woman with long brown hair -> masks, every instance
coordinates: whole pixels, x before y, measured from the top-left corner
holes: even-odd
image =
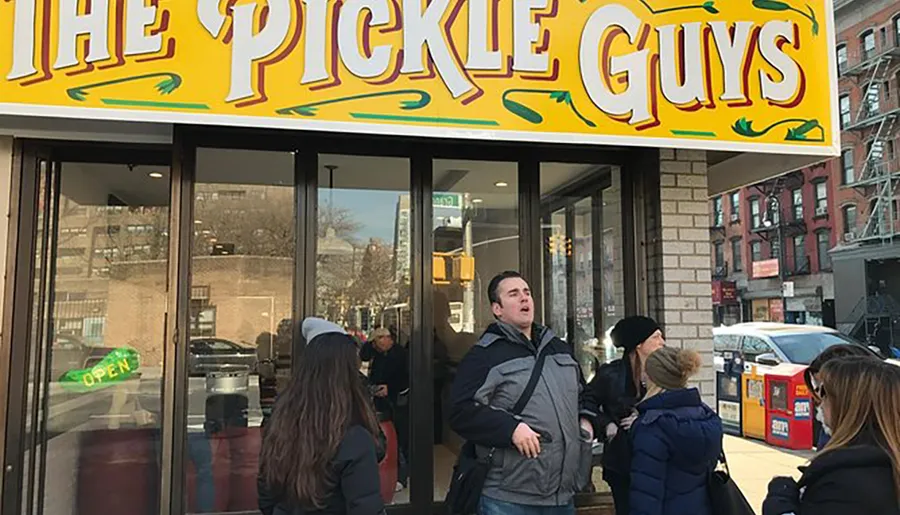
[[[380,515],[384,510],[381,494],[376,444],[379,428],[369,395],[359,375],[360,363],[356,343],[337,326],[321,319],[306,319],[301,327],[307,343],[292,382],[278,400],[263,441],[258,485],[260,510],[265,515],[301,515],[322,514],[345,515]]]
[[[832,436],[825,448],[808,466],[801,469],[803,473],[798,483],[791,478],[779,477],[772,480],[763,508],[763,515],[851,515],[900,515],[900,367],[865,357],[849,357],[828,361],[818,373],[819,383],[816,394],[823,404],[825,423],[832,428]]]

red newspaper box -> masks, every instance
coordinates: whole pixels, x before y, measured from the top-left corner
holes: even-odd
[[[811,396],[803,378],[805,366],[789,364],[781,364],[769,371],[765,377],[766,413],[766,442],[776,446],[796,450],[811,450],[813,445],[813,425]]]

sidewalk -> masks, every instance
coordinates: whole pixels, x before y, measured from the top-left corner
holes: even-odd
[[[789,476],[799,479],[800,475],[797,467],[806,464],[814,454],[812,451],[794,451],[772,447],[763,442],[735,437],[726,435],[724,444],[731,474],[735,481],[756,511],[757,515],[761,515],[762,511],[761,507],[766,494],[769,481],[776,476]]]

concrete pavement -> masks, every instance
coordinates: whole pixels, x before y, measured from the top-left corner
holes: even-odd
[[[800,473],[797,467],[806,464],[815,454],[811,451],[793,451],[769,446],[763,442],[730,436],[725,436],[724,445],[727,459],[732,477],[756,511],[757,515],[761,515],[762,511],[761,507],[766,494],[769,481],[776,476],[789,476],[799,479]]]

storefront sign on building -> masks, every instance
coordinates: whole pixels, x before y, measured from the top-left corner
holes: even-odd
[[[770,259],[766,260],[753,262],[752,271],[752,278],[760,278],[777,277],[779,274],[779,259]]]
[[[784,322],[784,312],[783,303],[781,299],[770,299],[769,302],[770,318],[769,316],[770,321],[775,322]]]
[[[737,302],[737,290],[736,283],[732,281],[726,281],[716,280],[712,282],[712,300],[714,304],[732,304]]]
[[[785,281],[782,285],[782,296],[786,298],[791,298],[795,296],[795,283],[791,281]]]
[[[357,0],[281,0],[226,2],[218,0],[70,0],[54,2],[18,0],[0,3],[0,113],[346,131],[421,136],[638,145],[832,155],[839,153],[832,5],[829,1],[756,0],[743,2],[716,0],[521,0],[502,2],[479,0]]]

